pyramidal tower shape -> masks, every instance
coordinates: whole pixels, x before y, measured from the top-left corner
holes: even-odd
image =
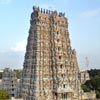
[[[77,61],[76,54],[75,50],[72,50],[69,36],[68,27],[68,21],[64,13],[58,13],[57,11],[53,11],[42,9],[41,9],[38,7],[34,6],[33,9],[33,11],[31,15],[30,25],[29,34],[28,38],[27,43],[25,58],[23,67],[22,78],[22,89],[23,99],[26,100],[68,100],[70,99],[78,96],[80,92],[80,83],[78,77],[79,69]]]

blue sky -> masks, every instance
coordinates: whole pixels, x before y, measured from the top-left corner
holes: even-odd
[[[69,25],[69,30],[71,42],[71,45],[73,49],[75,48],[77,52],[79,67],[87,69],[86,68],[86,62],[85,58],[88,57],[89,67],[88,65],[89,70],[91,68],[99,68],[100,66],[100,20],[100,0],[51,0],[53,1],[49,0],[0,0],[0,68],[8,67],[15,68],[22,68],[23,66],[24,57],[25,51],[25,46],[28,35],[28,31],[30,26],[30,13],[31,15],[33,5],[36,5],[41,7],[44,8],[52,10],[57,10],[60,12],[65,12],[68,19]]]

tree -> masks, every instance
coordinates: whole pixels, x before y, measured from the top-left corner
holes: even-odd
[[[90,76],[90,80],[86,81],[85,84],[82,85],[82,90],[83,88],[84,92],[88,92],[90,90],[94,91],[95,89],[96,94],[96,98],[100,98],[100,69],[92,69],[88,71]]]
[[[100,86],[98,86],[97,89],[100,93]]]
[[[81,87],[84,91],[85,92],[90,92],[91,91],[89,87],[86,85],[82,84]]]
[[[8,95],[7,91],[2,89],[1,91],[0,89],[0,100],[5,100],[9,99],[9,95]]]
[[[19,80],[21,77],[22,70],[15,70],[16,74],[16,76]]]
[[[97,93],[96,96],[97,99],[100,98],[100,93]]]

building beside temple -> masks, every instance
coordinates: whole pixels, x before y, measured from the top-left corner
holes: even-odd
[[[8,93],[10,98],[11,97],[16,97],[17,96],[16,93],[17,85],[17,81],[16,72],[13,70],[9,68],[5,68],[3,71],[2,75],[2,79],[1,83],[2,89],[6,90]]]
[[[75,99],[78,100],[80,95],[82,91],[80,87],[80,81],[78,77],[79,71],[79,69],[77,61],[76,52],[75,50],[71,48],[71,46],[68,29],[68,21],[66,17],[65,18],[65,13],[60,12],[59,14],[57,11],[53,11],[42,9],[39,8],[34,6],[33,9],[33,11],[31,15],[29,34],[27,41],[27,44],[25,58],[23,68],[22,77],[21,82],[22,80],[22,92],[23,100],[68,100],[73,98],[77,98]]]
[[[90,80],[89,74],[87,70],[80,70],[81,80],[80,78],[81,84],[83,84],[88,80]]]

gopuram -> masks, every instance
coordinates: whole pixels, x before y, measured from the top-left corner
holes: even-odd
[[[75,50],[71,48],[71,46],[68,29],[68,21],[66,17],[65,18],[65,13],[54,11],[47,10],[45,9],[41,9],[38,7],[34,6],[33,9],[33,11],[31,15],[30,25],[29,34],[27,41],[27,44],[25,56],[23,67],[22,80],[22,88],[23,100],[74,100],[71,98],[78,98],[82,90],[81,91],[80,85],[80,81],[78,77],[79,75],[79,69],[77,61],[76,52]],[[75,99],[78,100],[80,99]]]

